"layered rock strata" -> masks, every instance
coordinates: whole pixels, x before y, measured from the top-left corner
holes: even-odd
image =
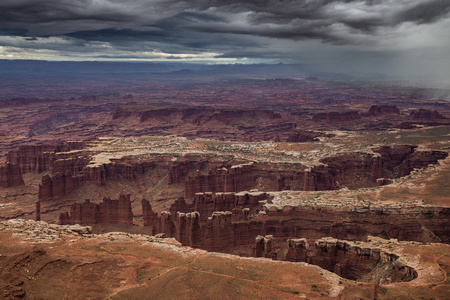
[[[433,110],[421,109],[417,111],[413,111],[410,113],[410,117],[415,120],[442,120],[447,119],[447,118],[438,112]]]
[[[393,253],[366,243],[358,243],[330,238],[324,238],[316,240],[310,247],[305,238],[301,239],[288,239],[286,247],[287,249],[285,260],[310,263],[335,273],[340,276],[352,280],[369,282],[381,284],[388,284],[394,282],[403,282],[412,280],[417,278],[417,272],[411,267],[400,261],[399,256]]]
[[[200,219],[203,221],[215,211],[229,211],[233,213],[233,220],[238,220],[247,218],[249,213],[251,212],[255,213],[255,208],[263,208],[260,202],[270,198],[270,196],[263,192],[254,192],[250,193],[246,192],[236,193],[213,193],[208,192],[204,193],[197,193],[189,210],[192,211],[196,211],[200,213]],[[176,211],[182,211],[181,209]]]
[[[167,185],[184,190],[184,199],[193,199],[196,193],[208,192],[217,193],[237,192],[255,189],[270,191],[293,190],[315,191],[322,190],[333,190],[345,187],[352,189],[375,186],[389,181],[377,179],[383,178],[388,179],[407,175],[416,168],[422,168],[435,163],[449,154],[444,151],[417,151],[416,146],[405,145],[399,146],[374,148],[369,153],[343,153],[319,160],[319,164],[308,168],[300,163],[278,163],[256,162],[230,157],[212,158],[208,156],[184,155],[176,159],[172,156],[164,155],[138,160],[128,157],[98,163],[92,160],[93,153],[79,151],[52,153],[48,158],[42,148],[34,151],[44,154],[28,159],[19,159],[11,154],[11,160],[20,161],[21,169],[41,171],[48,168],[49,173],[43,176],[39,192],[40,202],[61,198],[85,183],[93,183],[99,186],[104,185],[108,181],[116,181],[122,178],[132,182],[137,176],[148,174],[162,178],[167,176]],[[74,143],[73,147],[81,147],[81,145]]]
[[[324,121],[329,123],[332,122],[345,122],[354,120],[362,118],[361,117],[358,111],[349,111],[347,112],[338,112],[318,113],[313,115],[313,121],[320,122],[320,121]]]
[[[368,112],[361,115],[366,116],[377,116],[388,115],[392,114],[399,115],[400,113],[400,111],[398,107],[397,106],[385,105],[375,105],[371,106]]]
[[[0,167],[0,187],[5,188],[24,185],[24,182],[20,168],[21,167],[17,164],[8,162],[1,166]]]
[[[41,219],[41,208],[40,201],[37,201],[35,205],[35,221],[40,221]]]
[[[75,150],[81,150],[85,146],[85,142],[65,142],[67,143],[39,145],[28,145],[20,146],[18,150],[9,151],[7,155],[7,161],[18,164],[22,173],[34,172],[39,173],[49,170],[52,162],[55,158],[55,153],[68,152]]]
[[[415,151],[416,146],[403,145],[405,146],[383,147],[372,149],[373,153],[345,153],[320,160],[321,164],[308,169],[301,165],[265,164],[252,162],[238,165],[227,168],[223,167],[203,173],[198,172],[187,178],[184,195],[186,199],[192,198],[198,192],[236,192],[261,187],[267,190],[279,191],[284,190],[302,190],[307,191],[332,190],[344,187],[351,189],[376,186],[378,178],[396,178],[407,175],[415,168],[422,168],[432,164],[436,164],[439,160],[447,157],[448,153],[444,151]]]
[[[421,242],[439,242],[450,243],[448,223],[450,211],[448,208],[428,206],[418,207],[392,208],[375,208],[339,207],[335,208],[311,206],[286,206],[280,209],[274,206],[269,206],[258,212],[254,210],[256,206],[244,208],[237,206],[232,211],[247,210],[253,213],[243,218],[236,218],[231,211],[214,212],[205,219],[198,211],[180,212],[175,213],[163,212],[158,215],[151,210],[148,202],[143,203],[144,218],[148,227],[152,226],[152,233],[164,233],[168,236],[179,238],[182,244],[213,251],[221,251],[228,247],[249,246],[254,247],[254,237],[271,235],[275,238],[272,243],[274,249],[281,247],[279,241],[291,238],[306,237],[310,239],[318,239],[324,236],[331,236],[335,238],[350,240],[361,240],[369,235],[402,240],[413,240]],[[210,203],[205,201],[197,203],[196,209],[208,212],[210,208]],[[264,256],[271,256],[268,252],[260,249],[256,251]],[[146,215],[146,211],[151,213]]]
[[[270,110],[240,109],[222,109],[200,108],[183,108],[167,107],[145,106],[146,105],[134,106],[128,105],[126,106],[119,106],[113,114],[112,119],[124,119],[132,116],[136,116],[139,118],[139,122],[155,122],[162,123],[166,122],[175,123],[188,123],[196,125],[202,125],[213,121],[217,121],[226,124],[237,124],[250,121],[257,122],[260,120],[268,120],[282,118],[279,114]]]
[[[264,236],[258,235],[255,240],[255,257],[259,257],[274,258],[274,254],[277,254],[273,251],[273,247],[272,243],[273,241],[273,237],[272,235],[268,235]]]
[[[93,203],[88,199],[81,203],[76,203],[71,206],[70,212],[61,213],[59,217],[59,224],[62,225],[75,225],[73,224],[88,225],[103,224],[107,225],[118,224],[123,224],[128,225],[133,223],[133,215],[131,205],[130,195],[124,195],[120,194],[118,200],[112,200],[108,198],[104,198],[102,202],[98,204]]]
[[[116,181],[123,178],[129,181],[134,181],[137,176],[151,173],[153,178],[162,178],[167,176],[167,184],[171,185],[184,184],[189,174],[193,173],[193,170],[203,171],[220,166],[227,166],[235,161],[226,162],[222,159],[216,159],[208,160],[208,157],[203,157],[187,155],[183,156],[179,161],[174,161],[172,156],[168,156],[163,155],[143,160],[135,160],[131,157],[124,157],[120,159],[110,159],[109,162],[101,163],[91,163],[91,158],[89,153],[76,153],[72,155],[64,153],[55,156],[49,168],[49,174],[43,176],[39,191],[39,199],[42,201],[48,201],[62,197],[66,195],[83,184],[93,183],[99,186],[105,185],[107,181]]]

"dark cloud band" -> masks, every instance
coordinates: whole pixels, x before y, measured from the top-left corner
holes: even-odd
[[[249,0],[239,1],[217,0],[130,0],[126,1],[114,0],[0,0],[0,46],[28,49],[36,49],[43,47],[51,50],[64,51],[65,44],[72,54],[74,45],[80,51],[99,51],[96,57],[114,55],[110,53],[101,53],[101,49],[111,47],[120,52],[122,57],[130,55],[137,51],[161,51],[169,54],[213,52],[222,57],[298,58],[298,54],[291,47],[298,41],[315,41],[332,45],[348,45],[356,47],[370,47],[378,43],[383,44],[384,39],[392,38],[392,32],[402,33],[400,28],[406,24],[417,26],[436,23],[449,18],[450,10],[450,1],[446,0]],[[24,37],[20,42],[7,39],[14,36]],[[46,42],[44,38],[59,37],[59,42],[50,39]]]

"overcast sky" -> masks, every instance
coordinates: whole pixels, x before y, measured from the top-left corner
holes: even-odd
[[[307,62],[327,70],[366,72],[379,72],[389,74],[417,74],[425,76],[435,75],[448,78],[450,71],[450,0],[253,0],[241,1],[206,0],[0,0],[0,59],[89,60],[163,60],[202,61],[223,63],[272,62]]]

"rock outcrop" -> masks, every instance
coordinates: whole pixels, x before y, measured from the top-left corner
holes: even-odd
[[[193,247],[198,247],[203,243],[200,229],[200,221],[198,212],[185,213],[177,212],[176,215],[176,221],[174,225],[174,234],[175,238],[183,244],[192,246]]]
[[[438,112],[433,110],[421,109],[417,111],[413,111],[410,113],[410,117],[415,120],[440,120],[447,119],[447,118]]]
[[[286,257],[282,257],[283,261],[285,258],[285,260],[295,262],[306,262],[307,260],[307,252],[309,248],[309,246],[308,242],[306,238],[296,238],[294,239],[288,239],[286,243],[287,248],[287,252],[285,256]]]
[[[413,129],[418,127],[429,126],[443,126],[450,125],[450,121],[448,118],[437,111],[433,110],[423,109],[413,111],[409,113],[408,119],[395,126],[401,129]]]
[[[104,198],[102,202],[98,204],[93,203],[88,199],[81,203],[76,203],[71,206],[70,212],[61,213],[59,219],[59,225],[75,225],[73,224],[87,225],[103,224],[107,225],[120,224],[129,225],[133,223],[133,215],[131,205],[130,195],[124,195],[120,194],[118,200],[112,200],[108,198]]]
[[[219,211],[213,213],[207,220],[206,225],[201,228],[201,239],[198,244],[204,249],[208,251],[220,251],[234,244],[235,237],[234,234],[234,226],[232,220],[232,213],[228,211]]]
[[[38,200],[35,205],[35,221],[40,221],[41,219],[40,203]]]
[[[17,164],[8,162],[1,166],[0,167],[0,187],[7,188],[11,187],[24,185],[24,182],[20,168],[21,167]]]
[[[255,176],[258,169],[254,167],[254,162],[243,164],[235,165],[228,168],[222,167],[215,170],[209,170],[207,174],[201,174],[199,171],[197,174],[188,177],[185,186],[185,198],[192,198],[196,193],[205,192],[236,192],[253,189],[255,182]]]
[[[272,197],[267,194],[262,192],[221,193],[197,193],[190,204],[186,203],[185,198],[179,198],[172,204],[167,212],[167,215],[175,216],[180,212],[186,213],[191,212],[198,212],[200,222],[206,222],[211,215],[218,211],[230,211],[233,215],[233,221],[242,220],[247,220],[250,214],[253,213],[262,208],[262,204]],[[144,226],[154,226],[155,231],[159,222],[157,213],[153,211],[149,202],[144,199],[142,203]]]
[[[273,249],[273,244],[272,246],[273,237],[272,235],[268,235],[264,236],[258,235],[255,240],[255,257],[259,257],[274,258],[275,251],[274,253]]]
[[[154,212],[148,200],[143,199],[141,202],[143,213],[143,218],[144,226],[148,227],[149,225],[152,229],[152,235],[153,235],[157,234],[158,218],[158,214]]]
[[[38,196],[40,201],[48,201],[62,197],[74,190],[81,185],[81,177],[74,176],[69,173],[57,173],[52,176],[48,175],[48,174],[43,176],[39,189]]]
[[[89,164],[89,158],[81,155],[77,155],[74,157],[62,158],[54,160],[50,167],[51,172],[43,176],[39,189],[39,197],[40,201],[50,201],[64,196],[84,184],[93,183],[99,186],[105,185],[108,180],[116,181],[122,177],[132,182],[137,175],[141,175],[159,168],[166,172],[169,168],[171,162],[170,158],[164,157],[157,159],[145,161],[130,161],[126,158],[119,160],[114,160],[108,163],[99,164],[93,165]],[[67,171],[63,172],[64,168]]]
[[[340,276],[352,280],[369,282],[381,284],[386,284],[394,282],[403,282],[412,280],[417,278],[417,272],[411,267],[401,262],[398,255],[381,249],[365,243],[356,243],[327,237],[316,240],[312,246],[309,246],[306,239],[288,239],[286,247],[288,249],[285,260],[310,263],[335,273]]]
[[[257,208],[262,208],[259,202],[270,198],[270,196],[262,192],[255,192],[251,193],[247,192],[235,193],[211,193],[207,192],[205,193],[196,193],[190,210],[199,212],[201,221],[205,221],[207,217],[217,211],[228,211],[232,212],[235,219],[241,219],[245,218],[244,214],[244,210],[248,208],[248,212],[253,211]],[[181,209],[176,211],[182,211]]]
[[[55,262],[55,259],[52,260],[42,248],[34,248],[23,253],[7,256],[0,256],[0,260],[2,264],[0,271],[2,294],[3,299],[25,299],[34,298],[33,294],[29,292],[30,287],[27,279],[31,278],[30,273],[34,274],[41,269],[45,267],[45,265]],[[26,265],[26,269],[22,267]]]
[[[415,169],[420,169],[425,168],[431,165],[437,164],[439,160],[445,159],[448,155],[448,153],[443,151],[416,151],[407,157],[399,166],[394,168],[396,171],[399,177],[405,176],[411,173]]]
[[[248,109],[243,106],[239,106],[235,108],[221,107],[212,108],[208,106],[204,107],[190,106],[179,107],[167,106],[137,105],[122,105],[117,108],[109,122],[110,126],[121,128],[123,134],[131,136],[146,135],[169,135],[174,134],[191,138],[223,139],[237,141],[259,141],[286,140],[298,126],[299,121],[285,112],[281,113],[267,109]]]
[[[230,203],[231,194],[216,196],[206,193],[196,195],[196,200],[193,205],[188,205],[190,211],[184,212],[176,211],[171,207],[171,212],[154,213],[148,202],[143,201],[144,221],[147,226],[152,226],[151,233],[163,233],[170,237],[176,237],[182,244],[213,251],[221,251],[226,248],[244,246],[252,248],[255,244],[255,238],[259,235],[264,236],[271,235],[275,238],[271,243],[272,250],[280,246],[279,241],[303,236],[309,239],[318,239],[325,235],[348,240],[360,240],[369,235],[407,240],[413,240],[421,242],[439,242],[450,243],[448,224],[449,208],[426,206],[396,208],[344,207],[339,208],[308,206],[286,206],[280,209],[274,206],[265,206],[260,210],[258,205],[248,205],[244,210],[237,200],[234,209]],[[223,207],[229,207],[230,211],[216,211],[203,217],[197,210],[207,213],[216,206],[215,201],[224,201]],[[265,242],[259,241],[259,248],[255,250],[258,256],[272,257],[271,252],[266,249]],[[239,218],[231,212],[241,212]],[[242,213],[246,208],[248,213]],[[295,256],[291,252],[288,256]],[[183,206],[178,203],[177,207]]]
[[[312,239],[320,238],[325,234],[339,239],[354,240],[361,240],[367,235],[423,242],[437,242],[450,243],[449,235],[450,231],[446,225],[448,221],[449,208],[433,206],[374,208],[368,207],[343,207],[339,208],[327,207],[303,206],[278,208],[271,206],[265,208],[265,217],[254,218],[269,225],[272,221],[272,226],[265,234],[272,234],[277,237],[285,237],[292,234],[292,238],[302,236]]]
[[[325,135],[318,132],[308,131],[302,131],[290,135],[287,139],[286,142],[293,143],[297,143],[312,142],[319,141],[318,137]]]
[[[234,166],[228,168],[222,167],[204,173],[198,172],[187,177],[184,195],[186,199],[193,198],[196,193],[210,192],[214,193],[223,192],[237,192],[259,188],[267,190],[303,190],[307,191],[332,190],[344,187],[351,189],[376,186],[378,178],[396,178],[407,175],[415,168],[422,168],[427,166],[447,157],[448,153],[444,151],[416,151],[416,146],[402,145],[390,147],[384,147],[372,149],[373,153],[345,153],[319,160],[321,164],[308,169],[301,165],[292,164],[288,166],[281,164],[247,163]]]
[[[187,108],[165,107],[160,107],[145,105],[128,105],[126,106],[119,106],[113,114],[112,116],[113,120],[127,118],[133,116],[138,117],[140,122],[159,122],[182,123],[188,123],[196,125],[201,125],[215,121],[226,124],[237,124],[250,121],[253,122],[257,122],[261,120],[281,119],[280,115],[270,110],[240,109],[222,109],[200,108]]]
[[[23,174],[30,172],[34,172],[39,173],[49,170],[52,162],[56,153],[73,151],[74,150],[80,150],[85,146],[83,142],[67,142],[63,143],[40,145],[30,145],[20,146],[18,150],[13,150],[8,152],[7,157],[7,161],[20,165],[20,169]]]
[[[112,159],[108,162],[98,163],[92,162],[91,153],[80,151],[60,152],[33,156],[42,158],[49,154],[49,163],[40,164],[37,160],[23,160],[21,168],[27,170],[48,168],[49,173],[43,176],[39,191],[39,200],[43,202],[57,199],[66,195],[80,186],[86,184],[93,183],[99,186],[105,185],[109,181],[124,179],[131,181],[142,175],[151,174],[152,178],[163,178],[167,176],[167,186],[180,190],[179,196],[183,195],[186,200],[193,199],[197,193],[233,193],[255,189],[268,191],[297,190],[313,191],[338,189],[344,187],[351,189],[376,186],[391,179],[407,175],[416,168],[424,168],[446,157],[448,153],[444,151],[417,151],[415,146],[404,145],[398,146],[374,148],[370,153],[343,153],[322,159],[315,166],[307,167],[298,163],[283,163],[255,162],[231,157],[211,158],[210,156],[186,155],[176,158],[169,156],[150,157],[140,160],[135,160],[131,157],[124,157],[120,159]],[[205,215],[209,215],[214,211],[230,210],[225,207],[218,207]],[[206,213],[200,212],[202,218]],[[380,182],[380,178],[386,179]]]
[[[50,175],[53,175],[59,173],[63,173],[75,175],[80,173],[84,171],[86,166],[87,166],[92,158],[88,155],[80,155],[81,153],[77,154],[67,153],[58,153],[53,155],[53,159],[49,166],[48,170]]]
[[[346,122],[359,119],[361,118],[359,112],[355,111],[348,111],[346,112],[338,112],[318,113],[313,115],[313,121],[319,122],[322,121],[329,122],[327,123],[334,122]]]
[[[400,111],[398,107],[397,106],[385,105],[374,105],[372,106],[371,106],[368,112],[363,114],[365,116],[379,116],[392,114],[399,115],[400,113]]]

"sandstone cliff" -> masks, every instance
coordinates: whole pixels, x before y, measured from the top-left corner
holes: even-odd
[[[228,168],[222,167],[206,172],[198,172],[187,177],[184,195],[186,199],[192,198],[196,193],[209,192],[215,193],[222,192],[236,192],[258,188],[266,190],[303,190],[310,191],[338,189],[344,187],[351,189],[376,186],[378,178],[396,178],[407,175],[415,168],[422,168],[427,166],[447,157],[448,153],[444,151],[415,151],[416,146],[403,145],[390,147],[389,146],[373,149],[374,154],[370,153],[345,153],[319,160],[321,164],[308,169],[303,166],[292,164],[288,167],[281,164],[255,163],[251,162],[234,166]]]
[[[72,176],[70,173],[57,173],[52,176],[48,175],[44,175],[40,184],[39,187],[38,197],[40,201],[47,201],[59,198],[64,196],[70,192],[74,190],[81,185],[81,177]]]
[[[12,163],[7,162],[7,163],[1,166],[0,167],[0,187],[6,188],[16,186],[24,185],[24,181],[21,174],[20,167],[18,164]]]
[[[187,108],[165,107],[160,107],[145,105],[127,105],[125,106],[119,106],[113,114],[112,117],[114,120],[128,118],[133,116],[139,118],[139,122],[155,122],[162,123],[166,122],[175,123],[188,123],[196,125],[202,125],[215,121],[226,124],[237,124],[245,122],[257,122],[261,120],[281,119],[280,115],[270,110],[246,109],[222,109],[200,108]]]
[[[356,243],[327,237],[315,241],[313,245],[309,246],[306,239],[288,239],[286,247],[287,249],[285,260],[305,262],[316,265],[335,273],[340,276],[352,280],[370,282],[381,284],[388,284],[394,282],[403,282],[412,280],[417,277],[417,272],[411,267],[401,262],[398,255],[365,243]],[[259,241],[257,237],[256,241],[257,245]]]
[[[410,115],[411,118],[415,120],[440,120],[447,119],[447,118],[438,112],[433,110],[421,109],[420,110],[411,112]]]
[[[336,112],[322,113],[318,113],[313,115],[313,121],[319,122],[320,121],[324,121],[329,123],[332,122],[346,122],[354,120],[359,119],[361,118],[360,114],[356,111],[349,111],[347,112]]]
[[[154,212],[148,200],[143,199],[141,202],[143,214],[143,220],[144,226],[148,226],[152,228],[152,235],[153,235],[157,234],[158,218],[158,214]]]
[[[49,170],[51,164],[54,158],[55,153],[64,152],[68,152],[74,150],[81,150],[84,146],[84,142],[67,142],[63,143],[40,145],[30,145],[20,146],[18,150],[13,150],[8,152],[7,157],[7,161],[18,164],[22,173],[34,172],[39,173]]]
[[[279,209],[274,206],[265,207],[261,210],[254,210],[260,206],[255,205],[256,196],[251,205],[240,205],[238,200],[241,196],[234,197],[230,194],[220,194],[216,196],[212,194],[206,193],[196,195],[196,199],[188,212],[177,212],[171,207],[172,212],[163,212],[159,215],[152,211],[149,202],[143,202],[144,219],[147,225],[152,227],[152,233],[163,233],[171,237],[176,237],[182,244],[213,251],[221,251],[227,248],[243,246],[254,247],[254,237],[272,235],[274,238],[270,245],[274,249],[280,246],[279,242],[291,238],[297,238],[303,236],[309,239],[316,239],[326,236],[349,240],[361,240],[368,235],[424,242],[439,242],[450,243],[450,233],[447,227],[449,209],[435,206],[375,209],[340,207],[342,208],[300,206],[296,207],[288,206]],[[255,250],[259,256],[272,257],[273,253],[265,248],[266,241],[260,243],[260,248]],[[200,215],[199,211],[207,213],[216,207],[229,207],[230,211],[216,211],[205,216]],[[242,214],[238,217],[233,215],[232,211],[242,211],[248,208],[248,214]],[[177,207],[183,207],[178,202]],[[219,206],[218,201],[223,202]]]
[[[378,116],[394,114],[399,116],[400,112],[399,108],[395,106],[385,105],[375,105],[371,106],[368,112],[362,115],[367,116]]]
[[[59,224],[64,225],[68,224],[72,225],[76,224],[85,225],[103,224],[107,225],[118,224],[133,224],[133,215],[131,206],[130,195],[124,195],[120,194],[118,200],[112,200],[108,198],[104,198],[103,201],[98,204],[93,203],[88,199],[81,203],[76,203],[71,206],[70,212],[61,213],[59,217]]]
[[[233,213],[234,219],[246,219],[245,211],[248,210],[248,213],[253,212],[258,208],[261,208],[260,201],[266,200],[270,198],[270,196],[263,192],[256,192],[250,193],[246,192],[236,193],[196,193],[190,210],[199,212],[201,221],[204,221],[216,211],[229,211]],[[182,211],[181,209],[176,211]]]
[[[87,183],[93,183],[99,186],[105,185],[109,181],[116,181],[122,179],[133,181],[142,175],[150,176],[155,180],[167,177],[167,186],[177,191],[188,200],[193,199],[196,193],[210,192],[215,194],[245,191],[256,189],[267,191],[296,190],[314,191],[325,190],[333,190],[345,187],[351,189],[367,187],[388,183],[390,179],[407,175],[416,168],[424,168],[446,157],[448,153],[444,151],[417,151],[416,146],[402,145],[373,148],[371,153],[355,152],[343,153],[322,159],[315,166],[307,167],[299,163],[280,163],[258,162],[230,157],[212,158],[208,156],[187,154],[176,158],[172,156],[162,156],[136,160],[131,157],[125,157],[118,159],[111,159],[107,162],[95,163],[91,161],[94,153],[79,151],[49,153],[49,162],[41,164],[36,160],[23,160],[21,168],[27,170],[48,168],[50,174],[43,176],[39,193],[39,200],[46,201],[59,198]],[[20,161],[17,156],[11,155],[11,160]],[[218,207],[218,211],[230,209]],[[31,157],[47,157],[43,154],[36,156]],[[209,210],[207,216],[215,210]],[[202,219],[206,215],[201,213]]]

